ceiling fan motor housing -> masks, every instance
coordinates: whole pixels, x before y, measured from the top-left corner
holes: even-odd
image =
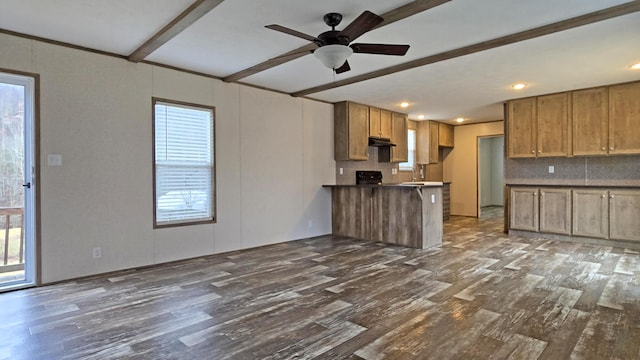
[[[328,13],[323,17],[324,23],[333,28],[331,29],[335,31],[335,26],[339,25],[342,19],[342,15],[339,13],[331,12],[333,13]]]
[[[321,33],[317,38],[321,41],[316,42],[318,46],[331,45],[345,45],[345,46],[349,44],[349,39],[344,36],[339,36],[340,31],[335,30],[332,30]]]

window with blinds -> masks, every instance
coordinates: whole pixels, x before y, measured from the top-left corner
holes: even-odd
[[[214,108],[192,104],[176,103],[164,100],[154,99],[154,114],[153,118],[154,136],[154,226],[159,227],[211,222],[215,220],[215,202],[214,131]]]
[[[403,171],[412,171],[414,167],[415,163],[416,151],[416,130],[410,129],[408,131],[408,162],[399,163],[399,169]]]

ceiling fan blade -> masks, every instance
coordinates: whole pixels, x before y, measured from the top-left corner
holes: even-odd
[[[402,56],[406,54],[410,46],[408,45],[379,44],[363,43],[350,44],[350,46],[355,53],[379,54],[384,55],[391,55]]]
[[[351,69],[349,65],[348,61],[344,61],[346,62],[341,66],[339,68],[335,69],[335,73],[338,74],[348,71]]]
[[[275,24],[270,24],[272,25],[267,25],[264,27],[277,31],[294,36],[310,41],[315,42],[319,40],[316,37],[308,35],[298,31],[279,25]]]
[[[349,42],[354,40],[363,34],[369,31],[384,21],[383,18],[367,10],[365,11],[346,27],[338,34],[338,38],[343,36],[347,38]]]

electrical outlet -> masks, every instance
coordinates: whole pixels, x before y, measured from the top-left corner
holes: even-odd
[[[339,168],[339,174],[342,175],[344,174],[343,169],[344,168]]]
[[[94,248],[93,249],[93,258],[96,259],[101,258],[101,249],[100,247],[96,247]]]
[[[555,171],[555,169],[553,165],[550,165],[548,168],[548,173],[553,174]]]

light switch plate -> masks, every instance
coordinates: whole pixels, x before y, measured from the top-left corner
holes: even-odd
[[[48,156],[47,161],[49,166],[61,166],[62,164],[62,155],[60,154],[48,154]]]

